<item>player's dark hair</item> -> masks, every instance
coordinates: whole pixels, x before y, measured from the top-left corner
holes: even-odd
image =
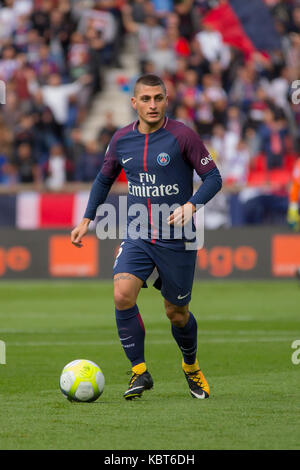
[[[159,76],[152,74],[144,74],[138,78],[135,84],[134,91],[134,95],[136,96],[137,87],[140,85],[155,86],[160,86],[162,89],[165,96],[166,94],[166,89],[165,85],[163,81]]]

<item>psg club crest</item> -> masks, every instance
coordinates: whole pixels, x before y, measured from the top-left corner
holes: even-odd
[[[168,165],[170,161],[170,157],[167,153],[161,152],[157,157],[157,161],[159,165],[164,166]]]

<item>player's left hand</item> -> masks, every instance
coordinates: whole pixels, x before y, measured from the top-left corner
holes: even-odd
[[[167,221],[169,225],[184,226],[192,219],[193,215],[196,210],[195,206],[191,203],[189,202],[174,210],[174,212],[168,217]]]

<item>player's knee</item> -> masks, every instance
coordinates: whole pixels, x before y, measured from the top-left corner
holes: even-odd
[[[114,299],[115,307],[119,310],[124,310],[130,308],[135,305],[136,301],[136,299],[130,291],[124,290],[115,289],[114,295]]]
[[[166,302],[165,307],[166,314],[170,321],[171,321],[172,325],[182,328],[185,326],[188,320],[189,316],[188,306],[181,307],[167,303]]]

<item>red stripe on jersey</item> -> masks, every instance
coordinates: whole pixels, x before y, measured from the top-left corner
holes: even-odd
[[[147,169],[147,157],[148,141],[149,135],[147,134],[145,134],[145,138],[144,151],[144,170],[145,172],[149,171]]]
[[[156,238],[157,234],[157,230],[154,226],[152,222],[152,218],[151,205],[150,199],[148,197],[147,202],[149,214],[149,219],[151,227],[153,227],[153,236],[152,243],[155,243]],[[144,156],[144,161],[143,159],[144,165],[144,171],[147,172],[148,172],[147,167],[147,156],[148,144],[149,134],[145,134]]]
[[[149,218],[150,224],[153,229],[153,234],[152,243],[154,244],[156,240],[157,236],[157,228],[153,225],[152,218],[151,205],[150,198],[148,198],[147,201],[148,208],[149,214]]]

